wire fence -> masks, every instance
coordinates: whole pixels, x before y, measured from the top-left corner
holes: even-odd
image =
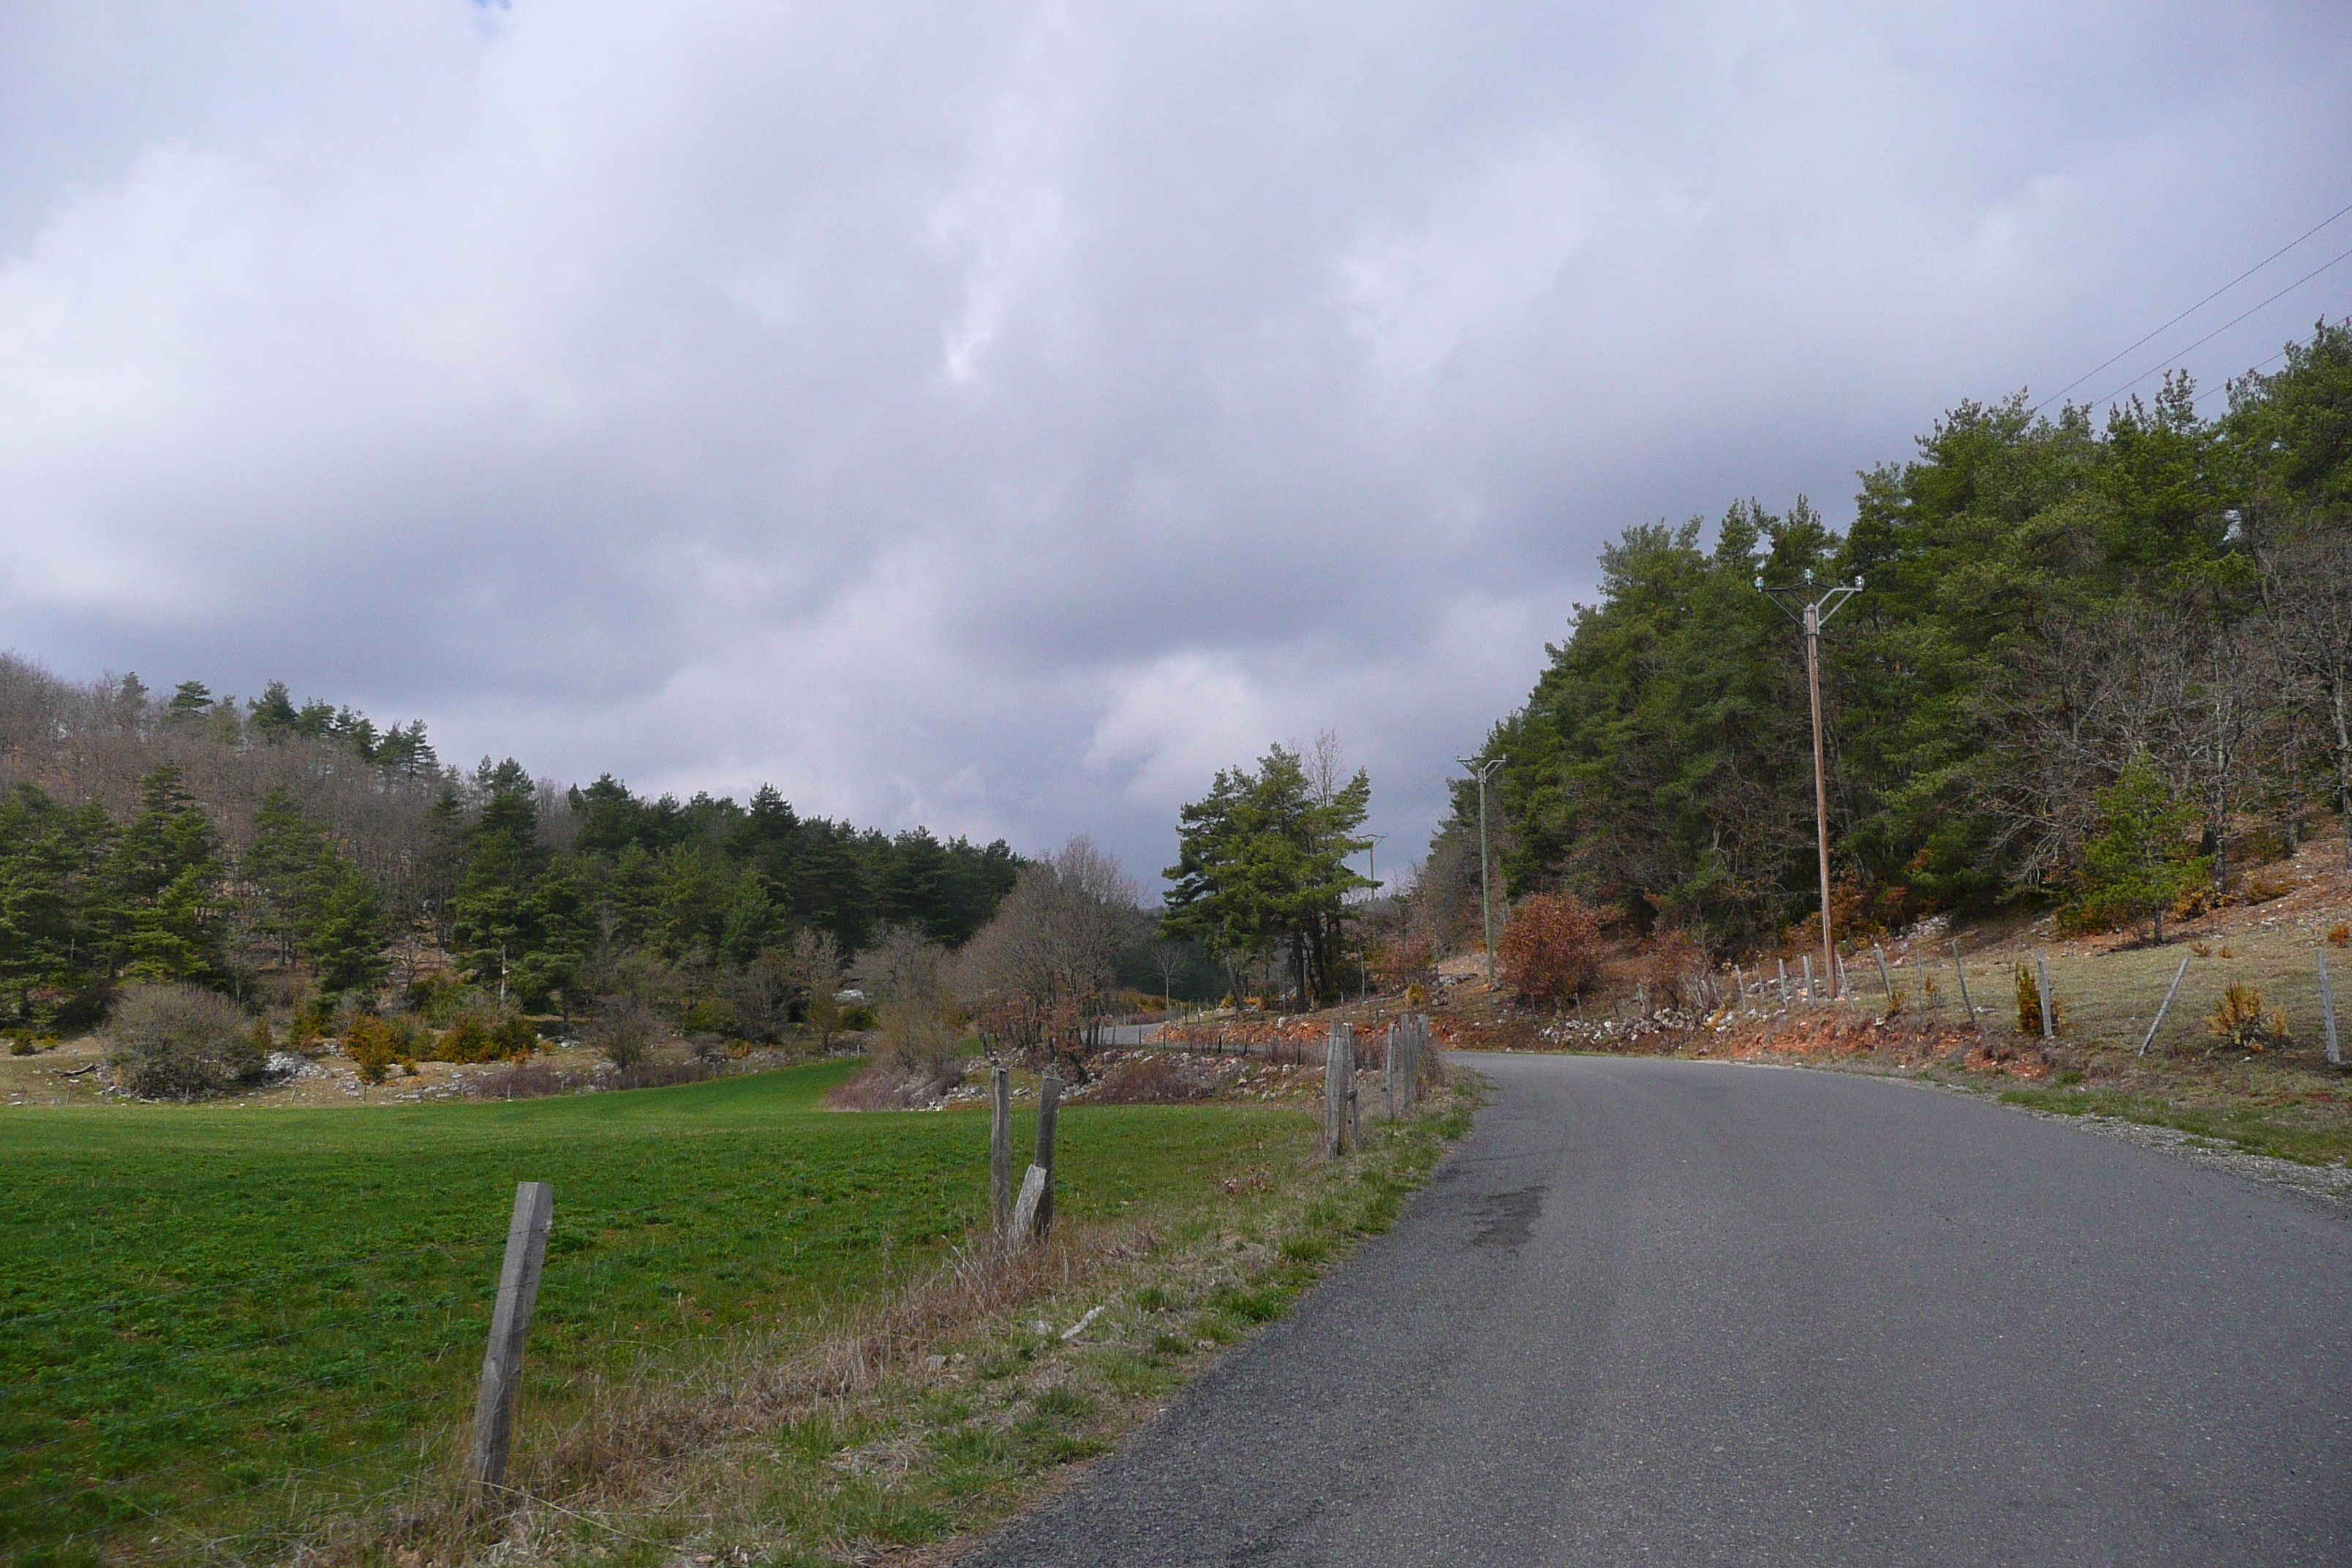
[[[207,1557],[228,1561],[357,1500],[449,1484],[472,1403],[502,1254],[504,1226],[467,1215],[476,1232],[239,1276],[218,1270],[75,1304],[68,1275],[13,1282],[23,1309],[0,1319],[0,1445],[12,1458],[0,1478],[0,1563],[55,1564]],[[583,1192],[561,1211],[534,1350],[552,1405],[568,1377],[651,1355],[678,1355],[777,1310],[774,1291],[820,1238],[810,1231],[825,1209],[801,1195],[802,1177],[783,1168],[723,1186],[673,1172],[669,1190],[630,1204],[599,1203]],[[686,1289],[733,1293],[685,1310]],[[763,1267],[746,1266],[740,1243],[761,1238]],[[835,1254],[859,1249],[866,1237],[832,1237]]]
[[[415,1173],[304,1167],[226,1219],[207,1202],[67,1174],[55,1184],[77,1207],[0,1287],[0,1564],[278,1561],[337,1533],[404,1519],[454,1518],[509,1227],[488,1202],[502,1182],[469,1173],[447,1187],[466,1152],[439,1152]],[[612,1398],[738,1351],[745,1335],[845,1321],[870,1294],[986,1222],[985,1147],[961,1128],[923,1119],[876,1145],[859,1131],[781,1159],[772,1122],[698,1127],[685,1139],[648,1121],[643,1163],[614,1162],[608,1145],[547,1142],[538,1153],[486,1143],[498,1165],[544,1168],[561,1188],[526,1361],[528,1427],[517,1443],[557,1464],[552,1437]],[[281,1262],[303,1246],[335,1246],[338,1216],[350,1223],[335,1256]],[[219,1192],[263,1178],[258,1169],[230,1171]],[[167,1235],[144,1222],[156,1213],[187,1217]],[[133,1224],[106,1235],[109,1207]],[[373,1230],[391,1245],[348,1246]]]
[[[2157,1057],[2239,1049],[2286,1061],[2342,1066],[2341,1016],[2333,989],[2352,977],[2352,933],[2326,911],[2279,929],[2186,936],[2159,943],[1970,944],[1939,936],[1872,943],[1841,952],[1833,976],[1811,956],[1706,968],[1616,985],[1575,1004],[1577,1023],[1592,1032],[1685,1028],[1733,1016],[1868,1015],[1964,1029],[2005,1045],[2127,1048]]]

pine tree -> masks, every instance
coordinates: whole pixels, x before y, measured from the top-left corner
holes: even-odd
[[[2070,909],[2074,921],[2091,928],[2152,920],[2154,939],[2161,941],[2164,915],[2181,895],[2210,882],[2211,858],[2196,854],[2189,834],[2199,816],[2195,804],[2176,799],[2145,752],[2136,754],[2114,785],[2097,793],[2102,829],[2085,847],[2081,894]]]

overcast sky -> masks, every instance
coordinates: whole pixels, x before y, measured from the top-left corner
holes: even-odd
[[[805,810],[1049,847],[1083,830],[1150,878],[1172,855],[1172,815],[1221,766],[1328,727],[1373,773],[1384,867],[1416,853],[1441,801],[1433,779],[1527,692],[1606,539],[1628,524],[1808,494],[1842,526],[1859,468],[1893,458],[1955,402],[2054,391],[2352,201],[2352,30],[2342,5],[1279,4],[731,4],[430,0],[5,0],[0,25],[0,643],[76,679],[110,670],[251,694],[268,678],[390,721],[423,716],[449,760],[513,753],[543,776],[737,794],[771,780]],[[2184,355],[2211,389],[2352,301],[2347,260]],[[2352,247],[2349,216],[2075,391],[2101,395]]]

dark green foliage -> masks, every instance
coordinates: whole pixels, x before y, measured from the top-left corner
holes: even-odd
[[[1180,861],[1163,873],[1171,882],[1162,927],[1174,939],[1196,941],[1216,953],[1241,961],[1269,952],[1283,956],[1293,976],[1301,1008],[1340,993],[1339,968],[1346,894],[1371,884],[1347,865],[1348,857],[1364,852],[1370,841],[1355,836],[1367,816],[1370,783],[1363,770],[1343,780],[1333,767],[1309,770],[1302,754],[1276,744],[1253,772],[1244,766],[1218,771],[1209,796],[1183,806],[1180,817]]]
[[[1822,641],[1834,869],[1852,921],[2092,890],[2089,845],[2105,831],[2101,796],[2144,752],[2170,808],[2186,809],[2221,881],[2252,813],[2294,822],[2312,805],[2352,806],[2352,735],[2332,721],[2336,693],[2352,679],[2352,556],[2338,547],[2352,519],[2352,329],[2324,325],[2274,374],[2233,383],[2228,413],[2203,419],[2185,376],[2095,421],[2080,407],[2037,418],[2021,396],[1998,405],[1963,404],[1920,440],[1915,458],[1866,472],[1849,533],[1835,537],[1801,500],[1786,517],[1734,505],[1706,544],[1699,522],[1634,526],[1603,552],[1600,602],[1580,609],[1524,707],[1495,728],[1502,858],[1513,894],[1560,885],[1622,910],[1637,929],[1661,917],[1732,947],[1773,940],[1816,908],[1811,745],[1801,635],[1755,584],[1862,580],[1864,586]],[[1450,832],[1475,827],[1475,793],[1463,787]]]
[[[2103,826],[2085,847],[2082,893],[2068,911],[2077,926],[2096,930],[2140,921],[2151,921],[2155,936],[2161,938],[2164,913],[2182,896],[2210,879],[2210,859],[2196,854],[2191,830],[2197,817],[2194,805],[2176,799],[2143,752],[2128,763],[2116,784],[2097,794]]]
[[[210,819],[184,787],[182,770],[173,763],[155,768],[142,782],[141,809],[116,838],[101,873],[101,888],[93,908],[95,936],[110,974],[151,981],[205,981],[219,975],[222,868]]]
[[[89,987],[100,959],[93,925],[100,905],[101,874],[116,830],[102,810],[94,805],[77,809],[61,806],[31,784],[20,784],[0,798],[0,984],[19,1023],[34,1018],[36,991],[71,994]]]
[[[240,864],[257,932],[280,949],[287,963],[299,959],[311,967],[321,990],[331,994],[371,989],[382,981],[388,966],[382,953],[388,934],[378,893],[371,881],[341,855],[321,829],[305,819],[282,789],[272,789],[255,814],[255,837]]]

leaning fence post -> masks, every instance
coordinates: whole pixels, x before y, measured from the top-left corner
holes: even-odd
[[[1788,976],[1785,959],[1777,959],[1780,998],[1782,1007],[1786,1008],[1790,999]]]
[[[2189,963],[2189,955],[2185,954],[2137,1054],[2143,1056],[2147,1054],[2184,978]],[[2044,1000],[2045,1018],[2048,1003]],[[2331,1029],[2330,1041],[2332,1047],[2333,1037]]]
[[[2323,1019],[2326,1060],[2332,1066],[2342,1066],[2335,1011],[2325,953],[2324,949],[2317,953],[2318,982]]]
[[[991,1209],[994,1232],[1001,1244],[1010,1237],[1012,1195],[1011,1185],[1011,1114],[1009,1067],[997,1064],[992,1073],[991,1180]]]
[[[1744,1010],[1746,1002],[1747,991],[1744,975],[1744,971],[1740,966],[1734,965],[1736,996],[1735,1010]]]
[[[1882,978],[1882,984],[1891,1010],[1895,1005],[1895,994],[1892,986],[1891,976],[1881,945],[1874,944],[1873,953]]]
[[[1964,964],[1961,959],[1958,942],[1955,942],[1952,945],[1959,996],[1968,1020],[1981,1035],[1982,1027],[1978,1019],[1967,987]]]
[[[2053,1002],[2046,956],[2041,950],[2036,950],[2035,958],[2039,985],[2039,999],[2042,1040],[2049,1041],[2054,1038]]]
[[[526,1342],[541,1277],[552,1209],[552,1185],[541,1183],[518,1183],[506,1245],[503,1266],[480,1378],[472,1452],[466,1474],[469,1503],[478,1510],[503,1489]]]
[[[1802,989],[1805,998],[1810,1001],[1816,998],[1815,978],[1810,962],[1810,955],[1802,957]]]

